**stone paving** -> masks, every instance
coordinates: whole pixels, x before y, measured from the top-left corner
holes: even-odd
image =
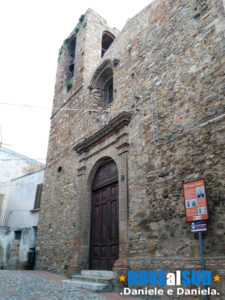
[[[46,272],[38,271],[22,271],[0,270],[0,300],[74,300],[78,299],[87,300],[106,300],[110,299],[112,300],[135,299],[132,297],[122,296],[116,293],[104,293],[98,294],[82,289],[75,287],[70,284],[62,282],[66,277]]]

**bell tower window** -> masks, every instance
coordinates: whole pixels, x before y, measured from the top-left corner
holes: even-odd
[[[105,86],[105,90],[106,94],[105,92],[106,98],[105,96],[106,100],[105,98],[107,104],[109,105],[113,100],[113,77],[111,77],[108,81]]]
[[[111,45],[115,38],[115,36],[111,33],[107,31],[106,33],[106,30],[103,34],[102,39],[102,46],[101,57],[103,57],[106,52]]]
[[[76,45],[76,38],[74,37],[73,39],[72,37],[68,43],[67,52],[67,57],[66,59],[67,63],[66,74],[67,80],[71,80],[73,78],[74,74],[75,55]]]
[[[102,62],[102,63],[97,69],[94,74],[91,81],[89,88],[92,92],[94,102],[97,107],[106,108],[112,104],[112,103],[115,99],[115,91],[116,91],[115,87],[114,74],[113,70],[114,66],[112,61],[111,59],[107,59]]]

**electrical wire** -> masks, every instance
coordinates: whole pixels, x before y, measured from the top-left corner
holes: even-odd
[[[24,212],[30,212],[30,210],[25,210],[11,209],[1,209],[1,213],[3,210],[3,213],[8,212],[6,211],[12,212],[16,211],[14,212],[21,212],[19,211]],[[32,210],[32,209],[31,208],[31,210]]]
[[[205,114],[181,126],[180,126],[174,130],[170,130],[166,133],[160,136],[159,135],[159,130],[158,105],[157,88],[155,88],[155,102],[152,96],[150,98],[152,109],[152,124],[153,140],[154,144],[158,146],[162,145],[167,144],[184,135],[192,131],[199,129],[199,128],[204,126],[215,121],[216,121],[225,116],[225,114],[223,114],[207,121],[195,127],[190,128],[189,130],[176,136],[173,136],[181,130],[193,124],[197,124],[202,119],[212,115],[221,110],[225,109],[225,105],[221,105],[221,106],[216,108],[216,109],[211,110]],[[157,141],[162,140],[171,136],[171,140],[164,142],[159,142]],[[155,121],[154,114],[156,114],[156,125],[155,125]],[[156,127],[157,131],[157,136],[155,132],[155,127]],[[155,110],[154,108],[155,105]]]
[[[41,184],[44,182],[40,182],[40,180],[32,182],[24,183],[10,184],[9,182],[5,182],[8,184],[4,184],[4,187],[8,186],[6,187],[18,186],[22,186],[27,185],[34,184],[38,185],[36,184]],[[22,176],[28,176],[33,174],[26,174]]]
[[[205,114],[196,119],[192,120],[192,121],[180,126],[173,130],[170,130],[166,133],[160,136],[159,135],[159,128],[158,124],[159,120],[158,113],[158,103],[163,101],[158,101],[157,96],[157,86],[155,86],[148,91],[150,92],[155,90],[155,103],[156,125],[155,125],[154,114],[154,101],[151,95],[150,99],[152,103],[152,120],[153,140],[155,144],[159,146],[163,144],[168,143],[179,137],[180,137],[189,132],[199,128],[207,124],[215,121],[224,116],[222,115],[197,126],[192,128],[188,131],[173,137],[173,135],[177,133],[181,130],[193,124],[197,123],[204,118],[208,116],[213,114],[218,111],[225,108],[225,104],[213,110],[211,110]],[[52,107],[52,110],[74,111],[87,112],[109,112],[109,109],[102,109],[98,107],[97,109],[86,109],[76,108]],[[133,105],[132,109],[124,110],[126,109],[116,110],[113,109],[113,112],[128,112],[141,111],[146,109],[137,107],[149,99],[148,97],[139,102],[135,105],[137,106]],[[32,108],[51,109],[50,107],[32,106],[34,105],[17,104],[2,102],[0,102],[0,105],[20,106],[21,107]],[[172,137],[169,142],[164,142],[158,143],[158,141],[170,136]],[[86,132],[84,135],[73,142],[73,144],[77,143],[81,138],[87,134]],[[67,149],[71,149],[71,145],[67,147],[62,151],[61,151],[59,155]],[[46,160],[41,158],[35,160]],[[0,161],[7,161],[5,160],[0,158]],[[156,126],[157,132],[156,136],[155,130]],[[91,132],[92,130],[88,131]]]
[[[153,125],[153,139],[155,144],[155,145],[159,146],[160,145],[167,144],[176,139],[187,134],[204,126],[210,123],[217,121],[222,118],[225,117],[225,113],[223,114],[218,116],[203,123],[197,126],[192,128],[187,132],[182,133],[177,136],[173,137],[172,138],[171,140],[163,143],[158,143],[156,138],[155,137],[155,130]],[[8,184],[4,184],[4,186],[11,186],[9,187],[16,186],[34,184],[40,184],[40,181],[33,181],[35,182],[26,183]],[[45,169],[51,166],[47,166],[43,169]],[[153,117],[153,123],[154,125],[154,115]],[[27,176],[29,175],[28,173]],[[24,176],[26,176],[25,174]]]
[[[88,109],[75,108],[53,107],[45,107],[28,105],[20,104],[10,103],[0,102],[0,105],[16,106],[21,107],[29,108],[44,109],[48,109],[64,111],[73,111],[90,112],[109,112],[109,109],[103,109],[99,107],[95,109]],[[126,110],[123,109],[119,110],[114,110],[112,111],[118,112],[122,112],[126,111],[127,112],[132,111],[135,109]]]
[[[16,161],[25,160],[21,158],[19,159],[0,159],[0,161]],[[43,158],[32,158],[32,160],[38,160],[36,161],[40,160],[44,161],[47,159]]]

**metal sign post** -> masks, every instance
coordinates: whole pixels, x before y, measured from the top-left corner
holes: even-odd
[[[205,270],[204,254],[203,249],[202,237],[202,233],[200,230],[198,233],[199,240],[200,250],[201,259],[202,269]]]
[[[203,248],[202,237],[202,231],[207,231],[206,222],[208,218],[208,210],[206,198],[206,191],[204,178],[199,180],[197,180],[190,182],[184,183],[183,185],[184,197],[186,217],[187,222],[191,222],[191,232],[198,232],[199,243],[200,247],[200,251],[202,270],[205,270],[205,265]],[[210,298],[206,294],[205,299],[207,300]],[[203,287],[207,290],[207,285]]]
[[[198,234],[199,239],[200,251],[201,258],[202,270],[205,270],[205,266],[204,255],[203,249],[202,236],[202,231],[199,231]],[[208,300],[209,298],[208,294],[207,296],[206,294],[205,299]],[[205,289],[207,289],[207,286],[204,286]]]

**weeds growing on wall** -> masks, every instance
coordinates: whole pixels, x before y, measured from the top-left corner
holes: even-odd
[[[72,83],[70,81],[66,81],[66,87],[68,93],[72,87]]]

